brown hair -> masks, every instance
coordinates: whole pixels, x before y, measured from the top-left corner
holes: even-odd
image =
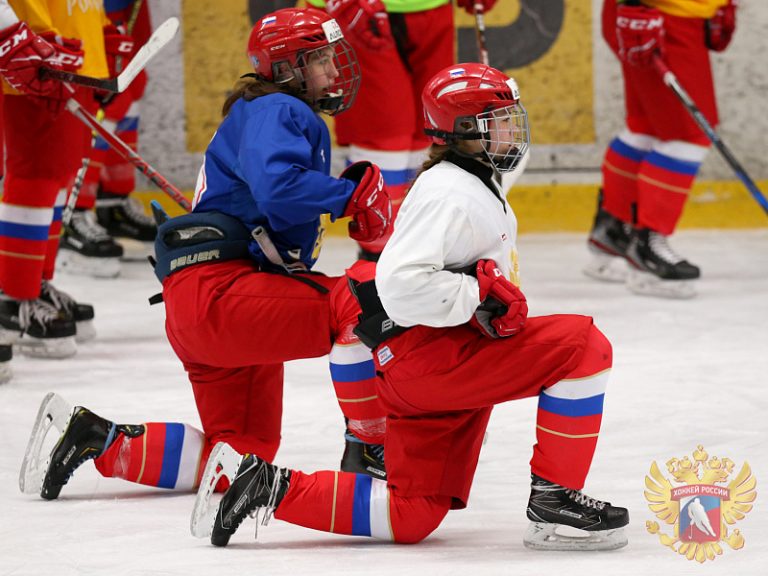
[[[428,158],[423,163],[419,171],[416,175],[417,178],[420,174],[436,165],[444,160],[452,149],[449,145],[431,144],[431,145],[428,151]]]
[[[303,100],[300,90],[292,83],[279,85],[261,78],[252,73],[244,75],[237,80],[231,93],[228,95],[222,108],[222,115],[226,116],[235,102],[241,98],[250,101],[264,95],[281,92],[297,97]]]

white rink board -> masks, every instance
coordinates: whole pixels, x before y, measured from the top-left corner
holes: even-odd
[[[592,314],[614,344],[615,368],[607,393],[602,433],[586,493],[630,508],[629,547],[612,553],[550,553],[530,551],[522,546],[536,403],[533,399],[501,406],[494,412],[467,511],[453,511],[427,541],[413,546],[399,546],[310,531],[275,520],[259,530],[259,541],[252,540],[254,523],[248,519],[225,550],[190,536],[188,524],[194,495],[150,489],[100,477],[90,462],[78,471],[55,503],[21,495],[18,489],[18,470],[38,404],[47,391],[56,391],[73,403],[82,403],[103,416],[127,423],[172,420],[200,426],[186,377],[163,335],[163,306],[148,307],[146,298],[160,288],[146,263],[129,263],[118,280],[88,280],[60,275],[55,285],[96,306],[98,339],[81,347],[76,358],[59,362],[14,358],[15,378],[0,389],[0,576],[138,575],[357,574],[407,575],[450,574],[632,575],[641,574],[764,574],[768,549],[768,520],[764,503],[768,481],[768,419],[768,232],[686,232],[674,237],[673,246],[705,270],[698,300],[668,301],[631,296],[619,285],[598,285],[578,271],[586,259],[583,236],[525,236],[519,239],[523,280],[532,315],[563,312]],[[742,551],[729,550],[705,567],[675,555],[644,530],[651,517],[643,496],[643,479],[654,459],[663,467],[668,458],[690,454],[700,442],[713,455],[731,458],[738,467],[747,459],[758,479],[756,508],[737,525],[747,542]],[[287,367],[283,445],[276,462],[308,471],[336,468],[343,448],[341,416],[335,401],[325,359],[289,363]],[[336,274],[354,257],[354,246],[334,237],[328,241],[320,267]]]

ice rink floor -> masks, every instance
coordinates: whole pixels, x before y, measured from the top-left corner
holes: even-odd
[[[768,230],[737,232],[684,232],[675,237],[672,246],[704,269],[697,299],[680,302],[633,296],[621,285],[601,285],[580,274],[587,257],[583,237],[571,235],[522,236],[519,243],[523,287],[533,316],[566,311],[591,315],[613,343],[615,364],[606,399],[601,437],[585,493],[630,508],[629,547],[610,553],[561,553],[529,551],[522,546],[536,405],[535,399],[498,406],[491,420],[488,444],[483,448],[468,510],[452,512],[427,541],[409,547],[311,531],[274,520],[253,539],[254,521],[246,520],[226,550],[190,536],[189,521],[194,495],[147,488],[100,477],[91,463],[85,463],[53,503],[19,493],[18,471],[38,405],[47,391],[56,391],[72,403],[85,405],[99,414],[121,422],[176,421],[199,425],[188,382],[163,333],[163,305],[150,307],[146,299],[160,289],[147,263],[126,263],[118,280],[98,280],[59,275],[55,285],[96,306],[97,340],[81,346],[76,357],[58,362],[15,357],[13,381],[0,387],[0,576],[139,575],[227,576],[296,574],[477,575],[494,574],[535,575],[768,574],[768,417]],[[738,468],[748,460],[757,479],[757,500],[753,510],[737,526],[747,543],[737,552],[724,545],[723,555],[703,566],[677,555],[646,531],[646,521],[655,519],[644,501],[644,478],[655,459],[666,474],[665,461],[691,454],[700,443],[712,455],[731,458]],[[325,358],[287,364],[283,444],[276,463],[306,471],[337,468],[343,447],[342,420],[332,389]],[[343,239],[328,239],[319,268],[338,274],[353,259],[355,248]]]

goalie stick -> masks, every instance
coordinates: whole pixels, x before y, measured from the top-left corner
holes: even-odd
[[[123,92],[156,54],[174,37],[179,27],[179,20],[175,17],[171,17],[161,24],[154,32],[148,41],[137,52],[133,58],[121,73],[117,77],[106,79],[101,79],[64,71],[47,68],[41,68],[39,73],[43,76],[108,92],[119,93]]]
[[[704,116],[693,100],[658,53],[653,59],[653,63],[663,82],[677,97],[699,127],[719,152],[764,211],[768,214],[768,201],[743,167]]]
[[[127,161],[131,163],[141,172],[160,188],[187,212],[191,211],[192,207],[190,202],[182,193],[132,149],[111,131],[106,128],[91,114],[80,105],[74,98],[70,98],[66,103],[67,110],[92,129],[111,147]]]

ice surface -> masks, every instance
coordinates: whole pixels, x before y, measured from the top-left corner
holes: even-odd
[[[768,478],[768,230],[739,232],[685,232],[674,237],[672,246],[705,270],[697,300],[668,301],[630,295],[622,285],[600,285],[579,273],[587,257],[583,237],[568,235],[524,236],[519,240],[524,285],[532,315],[565,312],[591,314],[614,345],[615,367],[607,395],[601,438],[585,493],[630,507],[629,547],[612,553],[549,553],[526,550],[521,543],[527,524],[524,514],[528,493],[528,467],[534,435],[535,399],[498,406],[494,413],[467,510],[451,512],[429,540],[415,546],[401,546],[311,531],[275,520],[259,530],[259,541],[253,541],[253,520],[245,522],[226,550],[189,536],[189,517],[195,496],[146,488],[99,476],[90,462],[78,471],[57,501],[49,502],[19,493],[18,472],[39,402],[49,390],[121,422],[178,421],[199,425],[186,376],[164,338],[162,305],[150,307],[146,299],[160,288],[146,263],[125,264],[121,278],[106,281],[59,275],[55,285],[96,306],[98,339],[80,347],[77,357],[57,362],[14,357],[14,380],[0,388],[0,575],[117,575],[310,574],[560,574],[767,574],[768,526],[763,490]],[[741,551],[729,549],[706,568],[674,554],[645,530],[645,521],[654,519],[644,502],[643,481],[653,459],[663,466],[670,457],[688,455],[701,443],[710,454],[731,458],[739,468],[746,459],[758,480],[755,509],[737,525],[747,543]],[[307,471],[337,468],[343,447],[342,420],[335,401],[325,359],[293,362],[287,366],[283,444],[276,462]],[[356,251],[346,240],[328,239],[320,265],[328,273],[340,273]]]

